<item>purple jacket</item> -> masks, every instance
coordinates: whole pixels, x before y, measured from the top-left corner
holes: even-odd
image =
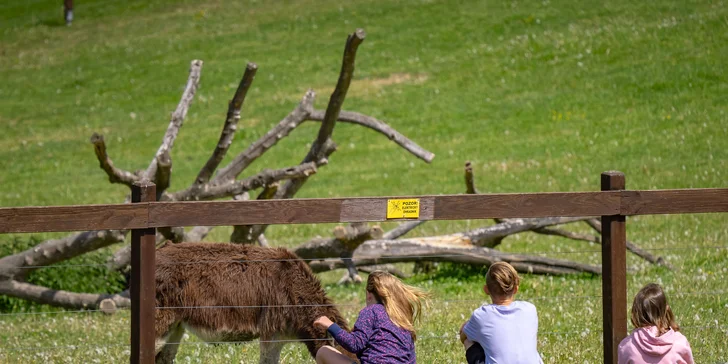
[[[390,319],[383,305],[379,304],[373,304],[362,309],[351,333],[342,329],[335,323],[330,326],[328,330],[339,345],[352,353],[356,354],[362,364],[380,364],[399,363],[412,364],[416,363],[414,343],[410,332],[395,325]]]

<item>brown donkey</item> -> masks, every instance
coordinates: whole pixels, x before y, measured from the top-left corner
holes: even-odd
[[[327,316],[343,328],[348,329],[348,325],[332,302],[326,295],[319,281],[307,265],[294,254],[283,248],[266,248],[248,245],[204,243],[167,244],[156,252],[156,310],[155,314],[156,348],[156,363],[169,363],[173,362],[185,328],[206,342],[231,342],[250,341],[260,337],[260,363],[278,363],[284,340],[301,340],[314,358],[320,346],[330,343],[325,330],[314,328],[313,321],[320,316]]]

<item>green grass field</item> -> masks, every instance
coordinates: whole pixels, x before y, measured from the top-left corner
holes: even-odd
[[[237,136],[223,165],[291,111],[309,87],[319,92],[317,108],[324,108],[338,76],[345,37],[360,26],[368,35],[358,52],[355,77],[343,108],[378,117],[437,155],[431,165],[423,163],[378,134],[352,125],[337,125],[333,135],[340,148],[300,192],[297,197],[369,196],[464,193],[463,163],[472,160],[479,190],[488,192],[585,191],[599,189],[599,173],[610,169],[624,172],[630,189],[726,187],[728,152],[728,78],[725,60],[728,55],[728,5],[718,1],[585,1],[563,0],[521,1],[259,1],[76,1],[74,25],[63,26],[60,0],[8,0],[0,8],[0,207],[123,202],[126,187],[109,184],[95,157],[89,138],[94,131],[104,134],[114,165],[128,170],[145,169],[157,148],[182,91],[191,59],[204,60],[201,85],[173,150],[172,191],[188,186],[215,147],[230,99],[248,60],[260,66],[246,101]],[[676,270],[650,266],[630,255],[629,296],[650,281],[662,282],[698,363],[728,363],[728,218],[725,214],[629,217],[627,234],[632,241],[667,258]],[[85,313],[0,315],[0,363],[128,362],[129,313],[107,316]],[[591,276],[551,277],[524,275],[519,298],[535,302],[540,317],[539,350],[547,363],[602,361],[600,278]],[[422,363],[463,363],[465,358],[455,336],[460,325],[484,299],[481,270],[444,265],[433,275],[417,275],[407,281],[436,293],[419,332],[417,355]],[[598,246],[524,233],[506,240],[500,249],[599,264]],[[180,349],[179,362],[257,362],[257,344],[205,346],[191,336]],[[299,163],[318,129],[314,123],[299,128],[244,173]],[[352,323],[364,302],[363,287],[336,287],[340,271],[320,275],[329,292]],[[294,246],[317,234],[329,236],[332,224],[270,227],[266,235],[273,245]],[[0,235],[0,252],[6,254],[60,234]],[[460,231],[489,221],[429,222],[411,234],[430,235]],[[302,345],[288,345],[283,355],[284,363],[310,362]],[[206,240],[225,241],[232,229],[218,227]],[[107,256],[115,247],[96,253]],[[587,232],[586,224],[572,229]],[[52,279],[43,283],[60,288]]]

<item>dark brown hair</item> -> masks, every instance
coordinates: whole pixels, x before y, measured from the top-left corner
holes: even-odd
[[[631,323],[636,328],[656,326],[658,330],[658,335],[662,335],[671,329],[675,331],[679,331],[679,326],[675,321],[673,313],[669,305],[661,286],[655,283],[650,283],[641,289],[635,296],[631,311]]]
[[[499,297],[508,297],[513,295],[520,283],[520,279],[516,270],[509,264],[505,262],[496,262],[490,266],[486,275],[486,284],[491,295]]]

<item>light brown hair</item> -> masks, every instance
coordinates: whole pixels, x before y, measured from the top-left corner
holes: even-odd
[[[368,292],[372,293],[378,302],[382,303],[389,317],[395,325],[408,331],[411,333],[413,340],[416,340],[416,335],[414,327],[415,322],[420,320],[422,308],[422,303],[430,297],[429,293],[417,288],[405,284],[388,272],[380,271],[374,271],[369,275],[366,288]]]
[[[679,326],[675,321],[673,313],[667,302],[667,299],[661,286],[655,283],[650,283],[641,289],[637,294],[634,299],[631,311],[631,323],[636,328],[656,326],[658,330],[658,335],[662,335],[671,329],[675,331],[679,331]]]
[[[516,270],[511,265],[506,262],[496,262],[490,266],[486,275],[486,284],[489,291],[492,296],[503,297],[509,297],[515,294],[516,290],[520,283],[520,278]]]

